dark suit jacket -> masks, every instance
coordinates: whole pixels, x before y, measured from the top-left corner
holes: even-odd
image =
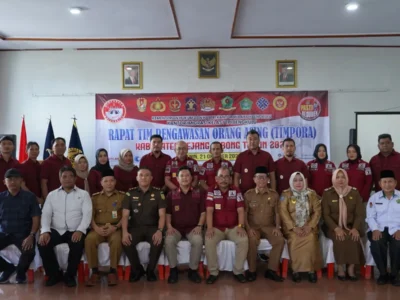
[[[130,85],[134,84],[138,84],[138,80],[137,78],[135,82],[132,82],[131,78],[129,77],[127,78],[125,78],[125,84],[129,84]]]
[[[280,82],[292,82],[294,81],[294,77],[293,74],[287,74],[287,75],[285,79],[283,78],[283,74],[280,74],[279,79]]]

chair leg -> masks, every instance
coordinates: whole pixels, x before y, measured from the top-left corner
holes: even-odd
[[[329,263],[327,264],[328,274],[328,279],[330,279],[334,278],[334,268],[335,264],[333,263]]]
[[[167,279],[169,278],[170,274],[170,267],[168,266],[164,266],[164,278]]]
[[[117,267],[117,272],[118,280],[122,281],[124,278],[124,273],[123,266],[119,265]]]
[[[372,272],[373,270],[373,266],[371,266],[367,265],[366,267],[365,265],[365,279],[371,279]]]
[[[203,280],[204,278],[204,266],[203,262],[200,262],[198,267],[198,271],[199,275]]]
[[[317,272],[317,278],[320,279],[322,278],[322,271],[320,268]]]
[[[280,275],[284,278],[287,278],[288,272],[289,260],[287,259],[282,259],[282,275]]]
[[[83,283],[85,282],[84,271],[84,264],[82,261],[79,263],[78,270],[78,281],[79,283]]]
[[[159,279],[161,280],[165,280],[165,269],[164,265],[160,265],[159,263],[158,267],[158,271]]]
[[[27,272],[27,277],[28,283],[33,283],[34,281],[34,271],[33,269],[29,269]]]
[[[124,280],[127,281],[129,280],[131,270],[131,266],[126,266],[125,269],[124,276]]]

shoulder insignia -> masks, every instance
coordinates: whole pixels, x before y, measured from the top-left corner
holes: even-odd
[[[353,190],[357,190],[357,188],[356,187],[352,187]]]
[[[131,196],[129,192],[126,193],[127,196]]]
[[[330,188],[325,189],[325,191],[328,191],[332,189],[332,187],[328,187]]]
[[[100,194],[100,192],[99,192],[92,194],[92,197],[96,196]]]
[[[123,195],[129,194],[122,191],[117,191],[121,194],[125,194]]]
[[[160,188],[156,187],[151,187],[156,190],[160,190]]]

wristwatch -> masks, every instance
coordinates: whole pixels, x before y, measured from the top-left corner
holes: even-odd
[[[158,232],[159,230],[162,234],[163,231],[163,228],[158,228]]]
[[[35,232],[31,232],[29,235],[33,237],[35,237],[36,233]]]
[[[243,228],[244,230],[245,226],[244,224],[238,224],[239,229],[240,228]]]
[[[197,227],[201,227],[202,229],[203,225],[199,224],[198,224]]]

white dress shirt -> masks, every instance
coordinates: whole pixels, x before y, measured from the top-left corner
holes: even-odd
[[[368,224],[370,231],[378,230],[382,232],[387,226],[389,234],[393,235],[396,231],[400,230],[400,191],[395,190],[393,195],[391,199],[386,198],[382,190],[372,195],[369,200],[367,206],[367,214],[366,221]]]
[[[61,236],[67,231],[73,232],[79,231],[85,234],[91,222],[92,216],[92,202],[88,193],[84,190],[80,189],[75,186],[73,190],[68,193],[61,187],[49,193],[47,197],[42,212],[41,227],[41,234],[49,232],[53,229],[57,231]]]

